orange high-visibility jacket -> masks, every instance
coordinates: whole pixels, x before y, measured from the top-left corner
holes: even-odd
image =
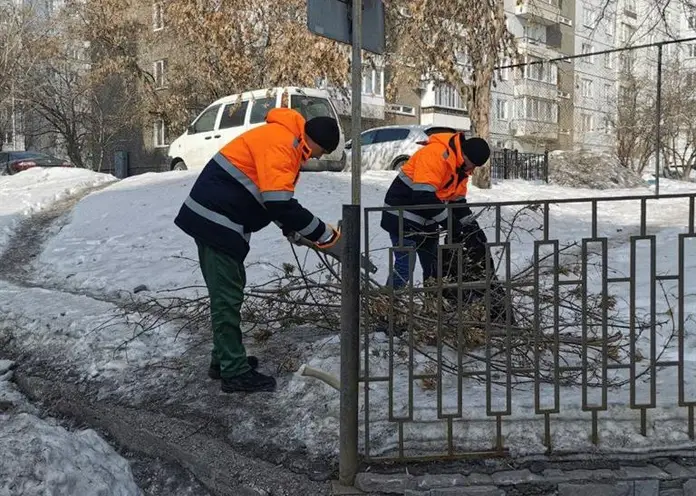
[[[385,207],[404,207],[402,217],[405,232],[434,232],[439,224],[447,228],[447,210],[444,203],[461,203],[461,207],[453,208],[454,224],[471,215],[471,211],[466,205],[468,178],[463,169],[464,158],[461,150],[459,133],[442,133],[431,135],[427,143],[409,159],[391,185],[385,197]],[[381,226],[390,233],[398,234],[399,230],[399,212],[395,209],[383,212]],[[441,209],[423,209],[413,208],[419,205],[442,205]]]
[[[242,263],[248,253],[250,235],[275,221],[286,233],[293,231],[312,241],[324,243],[331,239],[333,232],[330,227],[302,206],[293,198],[295,186],[299,178],[301,165],[309,158],[310,151],[303,139],[305,119],[295,110],[281,108],[270,110],[266,118],[266,124],[245,132],[225,145],[205,166],[175,219],[175,224],[189,235],[230,255]]]

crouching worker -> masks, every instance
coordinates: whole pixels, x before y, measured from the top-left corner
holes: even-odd
[[[209,293],[213,336],[213,345],[209,374],[212,379],[221,379],[221,390],[228,393],[241,392],[273,391],[277,383],[274,378],[257,372],[258,360],[246,354],[240,324],[246,280],[244,262],[248,253],[251,234],[274,222],[282,228],[284,234],[297,233],[314,244],[318,250],[328,252],[336,251],[341,234],[299,204],[293,197],[302,164],[310,158],[317,158],[336,149],[339,142],[339,129],[335,119],[319,117],[307,121],[295,110],[280,108],[269,111],[264,125],[245,132],[225,145],[204,167],[175,219],[175,224],[196,241],[201,270]]]
[[[464,228],[472,213],[466,204],[468,178],[476,167],[484,165],[490,156],[490,149],[486,141],[480,138],[466,139],[463,133],[444,133],[431,135],[428,142],[409,159],[391,185],[385,196],[385,207],[403,207],[402,214],[396,208],[382,211],[381,227],[389,233],[394,248],[413,248],[416,252],[422,268],[424,282],[437,277],[439,233],[440,227],[448,229],[448,211],[444,204],[451,203],[457,205],[451,209],[455,231]],[[388,284],[397,289],[407,284],[412,276],[414,267],[409,263],[409,253],[402,250],[394,251],[394,267]],[[415,208],[424,205],[438,206],[442,208],[422,209]],[[400,214],[403,218],[403,232],[400,236]]]

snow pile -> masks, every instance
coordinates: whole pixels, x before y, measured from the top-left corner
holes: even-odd
[[[94,430],[68,431],[51,419],[41,419],[35,415],[35,410],[17,390],[11,381],[12,373],[10,369],[12,362],[0,359],[0,454],[0,496],[18,495],[29,496],[57,495],[138,496],[142,494],[135,482],[128,462],[117,454]]]
[[[84,169],[66,168],[55,168],[49,169],[33,168],[11,176],[0,176],[0,252],[6,243],[19,221],[52,203],[66,197],[77,193],[81,190],[117,180],[113,176]]]
[[[594,153],[584,150],[577,151],[554,151],[549,153],[549,183],[576,188],[608,189],[617,188],[634,188],[645,186],[643,179],[635,172],[620,165],[618,161],[612,154],[606,152],[602,153]]]

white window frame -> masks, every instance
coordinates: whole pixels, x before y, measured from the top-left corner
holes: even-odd
[[[580,114],[579,129],[581,133],[589,133],[594,131],[594,116],[592,113],[584,112]]]
[[[530,62],[535,62],[542,59],[540,59],[533,57],[527,57],[525,61],[527,63],[524,67],[524,78],[532,80],[542,82],[554,85],[558,85],[558,67],[555,63],[551,63],[537,64],[539,63],[530,64]],[[535,77],[538,75],[533,71],[536,71],[538,67],[541,67],[541,77]]]
[[[508,105],[508,100],[500,98],[502,99],[496,99],[496,105],[495,114],[497,120],[505,121],[509,120]]]
[[[167,73],[166,75],[167,67],[167,59],[158,59],[153,64],[153,70],[155,82],[155,89],[162,89],[167,87]]]
[[[169,146],[168,139],[167,127],[165,121],[162,119],[156,119],[153,124],[153,140],[154,148],[164,148]]]
[[[590,64],[594,62],[594,55],[591,54],[595,51],[594,50],[593,45],[589,43],[584,43],[584,41],[581,45],[581,53],[586,56],[584,58],[583,56],[583,61]]]
[[[548,100],[530,97],[524,97],[524,106],[525,118],[529,120],[546,123],[557,124],[558,122],[558,103]]]
[[[584,7],[583,5],[583,25],[588,28],[592,28],[594,24],[594,13],[591,7],[589,7],[585,5]]]
[[[614,54],[610,52],[604,54],[604,67],[608,69],[614,69],[615,65],[614,64]]]
[[[388,104],[386,111],[392,113],[401,115],[412,116],[416,116],[416,109],[414,106],[398,104]]]
[[[611,120],[608,115],[605,115],[603,119],[603,124],[604,122],[603,128],[604,134],[608,135],[609,134],[611,133],[611,129],[612,125]]]
[[[499,76],[502,81],[506,81],[509,79],[510,67],[506,67],[499,70]],[[505,66],[510,65],[511,61],[507,58],[505,58],[502,62],[501,66]]]
[[[612,84],[605,83],[604,87],[605,95],[605,101],[607,104],[611,104],[613,102],[614,98],[614,88]]]
[[[615,34],[615,17],[613,13],[612,14],[608,14],[607,13],[605,23],[606,21],[605,32],[607,36],[613,37]]]
[[[581,78],[581,96],[587,98],[591,98],[593,95],[593,81],[590,79],[585,78]]]
[[[457,110],[467,110],[466,106],[466,102],[452,85],[446,84],[440,84],[435,89],[435,106],[443,108],[447,108]]]
[[[165,26],[164,21],[164,6],[162,2],[153,2],[153,31],[159,31],[163,30]]]
[[[362,95],[384,97],[384,70],[382,69],[375,70],[375,69],[367,70],[362,77]]]

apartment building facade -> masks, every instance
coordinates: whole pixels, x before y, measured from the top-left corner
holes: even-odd
[[[498,70],[492,91],[491,110],[491,142],[494,147],[539,153],[559,149],[587,149],[597,151],[609,151],[614,147],[617,106],[623,90],[620,76],[628,69],[641,72],[646,80],[655,81],[656,53],[618,52],[590,55],[599,52],[696,34],[696,16],[686,16],[675,3],[665,11],[666,28],[659,21],[653,0],[612,0],[606,9],[604,0],[504,0],[508,29],[517,37],[522,66]],[[389,74],[379,62],[365,67],[362,83],[362,129],[391,124],[435,124],[468,130],[471,126],[465,100],[452,86],[425,81],[418,88],[399,88],[394,99],[385,98]],[[151,67],[158,88],[166,93],[169,58],[176,55],[176,37],[168,32],[161,2],[141,3],[140,17],[152,19],[151,39],[140,47],[139,58],[145,67]],[[162,164],[172,137],[164,120],[156,117],[140,136],[142,152],[136,160]],[[350,111],[350,91],[333,92],[333,101],[342,119],[345,132],[351,133]],[[682,59],[696,64],[696,44],[679,48],[664,46],[667,57],[680,51]]]

